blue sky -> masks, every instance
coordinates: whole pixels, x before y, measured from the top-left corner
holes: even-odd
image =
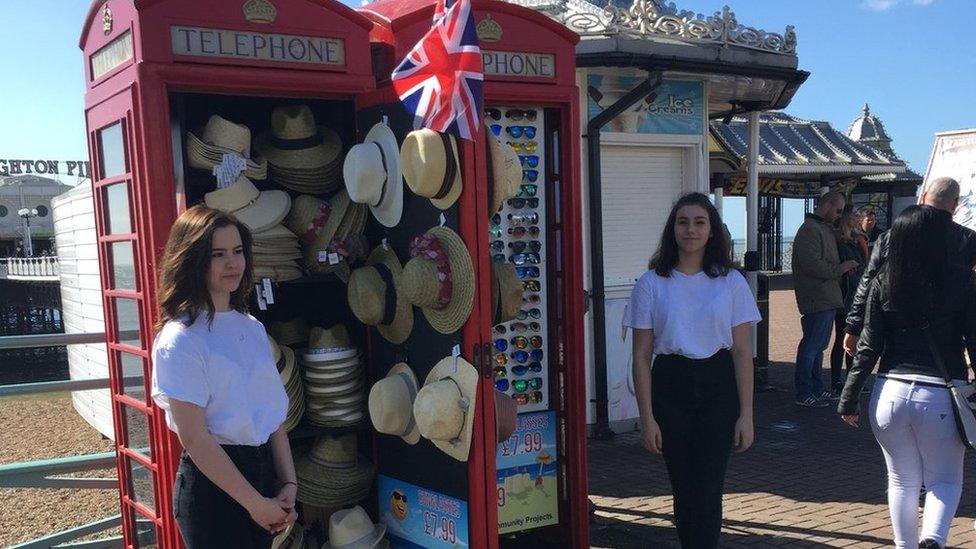
[[[976,109],[972,98],[976,87],[976,59],[971,24],[976,18],[976,0],[674,0],[681,8],[709,14],[729,3],[742,24],[780,33],[788,23],[796,26],[800,67],[812,73],[786,111],[798,117],[825,120],[844,132],[866,102],[883,121],[894,140],[894,148],[917,171],[924,172],[935,132],[976,126]],[[83,61],[77,45],[80,28],[89,4],[86,0],[19,0],[0,3],[0,19],[6,22],[0,41],[0,74],[4,74],[3,100],[0,104],[0,158],[29,158],[70,159],[87,158],[83,114]],[[740,202],[728,201],[727,220],[735,236],[743,234]],[[798,201],[789,201],[785,233],[791,234],[801,219]]]

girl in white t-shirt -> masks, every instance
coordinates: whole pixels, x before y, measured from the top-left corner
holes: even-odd
[[[186,546],[191,549],[220,547],[269,548],[273,536],[295,520],[296,476],[287,433],[282,427],[289,403],[279,377],[263,326],[246,311],[252,280],[252,240],[249,230],[233,216],[198,205],[184,212],[173,225],[160,266],[159,316],[153,348],[152,398],[165,413],[167,424],[179,437],[184,450],[174,484],[173,513]]]
[[[674,495],[674,519],[683,549],[710,549],[718,546],[722,515],[722,496],[725,473],[731,450],[744,451],[753,443],[753,358],[749,325],[762,319],[745,278],[731,266],[728,241],[718,212],[705,194],[694,193],[683,196],[672,208],[658,248],[649,265],[649,270],[636,282],[623,323],[633,329],[633,376],[642,424],[642,444],[651,452],[664,455]]]

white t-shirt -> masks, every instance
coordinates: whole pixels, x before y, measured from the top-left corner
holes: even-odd
[[[205,407],[207,427],[218,443],[256,446],[265,443],[285,420],[289,402],[275,364],[263,325],[252,316],[234,311],[216,313],[212,325],[208,325],[207,315],[203,312],[189,328],[177,320],[167,322],[157,336],[153,345],[152,398],[166,413],[167,426],[177,433],[170,408],[170,398]]]
[[[732,328],[741,324],[760,321],[761,317],[747,282],[739,271],[731,270],[726,276],[711,278],[704,271],[689,276],[674,269],[670,277],[662,277],[652,270],[641,276],[632,291],[630,301],[624,313],[623,324],[635,329],[651,329],[654,333],[654,355],[676,354],[695,359],[709,358],[721,349],[731,349],[733,344]]]

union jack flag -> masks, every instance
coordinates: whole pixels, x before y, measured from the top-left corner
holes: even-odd
[[[483,93],[483,67],[470,0],[438,0],[435,8],[433,26],[392,73],[392,84],[407,110],[414,113],[414,129],[425,127],[443,133],[450,133],[464,139],[474,140],[479,128]]]

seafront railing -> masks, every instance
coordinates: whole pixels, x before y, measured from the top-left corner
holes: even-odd
[[[56,281],[60,279],[60,265],[58,257],[54,256],[28,257],[27,258],[11,257],[0,259],[0,277],[16,280],[35,280]]]

